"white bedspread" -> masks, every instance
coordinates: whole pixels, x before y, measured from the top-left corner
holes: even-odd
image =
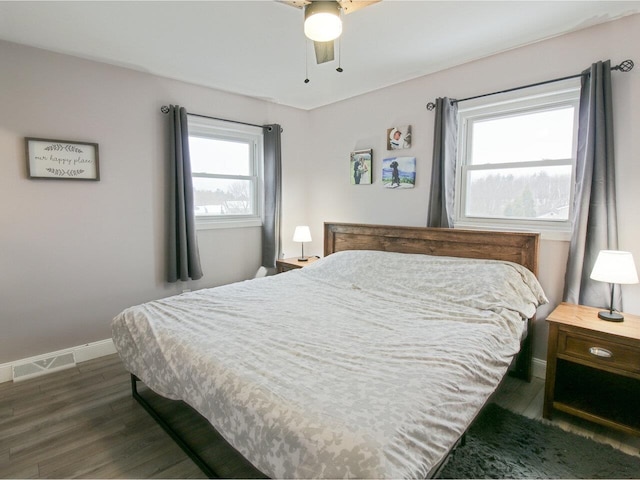
[[[188,293],[129,308],[113,319],[114,342],[127,368],[161,396],[184,400],[205,416],[236,449],[265,474],[276,478],[341,477],[398,478],[427,476],[462,434],[500,382],[518,348],[524,323],[546,299],[535,277],[527,269],[512,263],[366,251],[350,251],[333,254],[303,269],[269,277]]]

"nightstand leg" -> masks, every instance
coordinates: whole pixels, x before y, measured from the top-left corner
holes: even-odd
[[[557,355],[558,327],[554,324],[550,324],[549,327],[548,343],[546,371],[545,394],[543,412],[543,417],[546,419],[552,419],[554,397],[557,366]]]

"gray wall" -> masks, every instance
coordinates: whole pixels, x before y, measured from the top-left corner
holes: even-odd
[[[313,149],[322,164],[310,186],[308,211],[313,238],[319,239],[323,221],[328,219],[336,221],[424,226],[426,222],[433,142],[433,113],[425,109],[427,103],[437,97],[463,98],[578,73],[597,60],[611,59],[614,65],[629,57],[640,65],[640,14],[506,52],[312,111],[312,128],[315,133]],[[615,138],[619,227],[619,248],[633,252],[636,264],[640,266],[640,225],[637,208],[640,203],[640,190],[637,186],[640,176],[638,127],[640,123],[640,67],[629,73],[613,72]],[[561,301],[569,242],[545,239],[541,243],[539,277],[551,304],[539,309],[534,336],[534,356],[541,359],[546,358],[546,314]],[[412,147],[400,154],[417,157],[416,187],[411,190],[385,190],[380,183],[381,161],[386,156],[396,156],[396,152],[386,151],[386,129],[393,125],[412,125]],[[350,186],[346,164],[347,152],[364,148],[374,148],[374,184],[367,186]],[[640,285],[623,286],[625,309],[630,313],[640,314]],[[310,253],[322,252],[321,242],[314,242],[309,249]]]
[[[192,289],[218,285],[252,277],[260,262],[259,229],[211,230],[199,233],[205,278],[196,282],[168,286],[164,281],[164,219],[163,215],[164,155],[164,117],[158,112],[161,105],[176,102],[195,112],[257,123],[283,124],[283,226],[284,256],[298,256],[300,246],[290,241],[296,224],[310,224],[314,241],[304,247],[307,254],[322,254],[322,222],[333,221],[424,226],[426,218],[434,114],[424,107],[437,96],[464,97],[579,72],[594,61],[609,58],[615,63],[630,57],[636,61],[640,39],[640,14],[627,18],[496,55],[309,112],[301,111],[124,69],[0,41],[0,239],[0,363],[109,338],[111,318],[127,306]],[[640,257],[640,227],[636,210],[640,202],[640,173],[638,127],[640,123],[640,67],[628,74],[614,73],[618,205],[621,249],[631,250],[638,264]],[[30,180],[26,178],[24,136],[97,142],[100,146],[101,181],[87,182]],[[388,191],[380,185],[380,161],[386,154],[385,131],[396,124],[413,125],[413,146],[407,153],[417,157],[417,182],[414,190]],[[535,335],[535,357],[544,358],[546,349],[546,314],[561,298],[568,242],[543,239],[540,258],[540,279],[552,303],[540,310]],[[349,152],[364,148],[374,148],[374,185],[357,187],[349,184]],[[640,285],[623,287],[626,310],[640,315]]]
[[[110,338],[110,320],[125,307],[191,289],[214,286],[252,277],[261,263],[261,237],[259,228],[205,230],[198,234],[205,277],[197,282],[165,284],[164,204],[166,117],[159,111],[162,104],[177,103],[194,112],[257,123],[281,123],[284,129],[283,153],[286,159],[299,159],[308,113],[130,70],[0,41],[0,229],[0,364],[7,362]],[[99,143],[100,182],[27,179],[24,137],[37,137]],[[304,216],[298,210],[300,192],[294,183],[283,192],[293,221]],[[288,178],[298,167],[286,167]]]

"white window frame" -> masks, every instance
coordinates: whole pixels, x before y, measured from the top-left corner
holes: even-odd
[[[250,175],[233,175],[211,174],[192,172],[192,178],[213,178],[251,180],[254,210],[252,214],[242,215],[196,215],[196,229],[200,230],[222,228],[262,227],[264,215],[263,203],[264,179],[263,151],[264,139],[262,128],[248,125],[234,123],[188,115],[188,122],[189,136],[200,137],[230,141],[236,141],[249,144],[250,166]]]
[[[499,95],[472,100],[459,104],[458,117],[458,149],[456,163],[454,227],[471,229],[541,232],[542,238],[556,240],[570,240],[572,211],[574,194],[580,87],[579,78],[565,81],[526,89]],[[476,170],[517,167],[568,165],[572,167],[568,220],[509,219],[466,216],[464,212],[467,192],[467,172]],[[572,141],[572,158],[560,160],[547,160],[532,162],[505,163],[484,165],[470,165],[470,148],[472,140],[472,130],[469,126],[475,121],[554,109],[569,105],[574,106],[574,129]]]

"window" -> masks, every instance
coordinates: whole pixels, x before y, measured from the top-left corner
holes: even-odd
[[[262,179],[263,133],[261,128],[188,116],[189,140],[196,222],[198,228],[261,226],[262,210]]]
[[[566,238],[569,233],[574,179],[579,99],[579,79],[571,82],[539,88],[534,92],[530,89],[518,91],[519,98],[512,95],[497,102],[493,96],[490,105],[486,98],[473,104],[459,104],[459,135],[455,222],[456,227],[473,227],[545,232],[547,237],[554,233],[556,238]]]

